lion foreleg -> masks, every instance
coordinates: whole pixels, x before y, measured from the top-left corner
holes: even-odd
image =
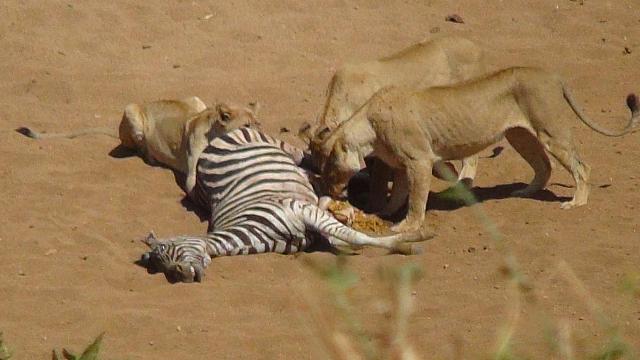
[[[196,168],[198,159],[192,156],[187,156],[187,170],[185,182],[185,191],[187,195],[190,195],[196,183],[196,174],[197,170]]]
[[[408,182],[408,211],[405,219],[390,229],[395,232],[405,232],[417,230],[421,227],[425,217],[425,209],[430,188],[431,176],[433,165],[433,161],[430,159],[415,160],[407,161],[405,165],[406,169],[406,175]]]
[[[184,164],[185,168],[180,170],[185,172],[185,193],[190,196],[192,191],[196,184],[197,169],[197,165],[199,157],[207,145],[206,140],[206,136],[201,129],[197,128],[190,134],[187,134],[186,127],[185,128],[185,137],[183,140],[184,156],[185,161]]]

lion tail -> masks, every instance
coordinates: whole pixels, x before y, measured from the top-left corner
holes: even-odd
[[[582,122],[593,130],[603,135],[613,137],[617,137],[625,135],[636,130],[640,122],[640,109],[638,96],[632,93],[628,95],[626,101],[631,113],[631,117],[625,127],[625,128],[618,132],[615,132],[609,129],[602,127],[589,118],[577,104],[570,90],[565,86],[563,86],[563,93],[564,97],[571,107],[575,114],[579,117]]]
[[[15,129],[15,131],[25,136],[35,139],[65,138],[72,139],[80,136],[91,135],[104,135],[109,136],[115,138],[119,138],[119,137],[115,129],[101,127],[80,129],[74,131],[58,133],[53,133],[39,132],[30,128],[26,127],[19,127],[21,128]]]

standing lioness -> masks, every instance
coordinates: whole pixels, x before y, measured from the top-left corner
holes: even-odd
[[[480,76],[485,73],[486,69],[483,52],[479,46],[466,38],[455,36],[447,36],[417,43],[394,54],[380,59],[354,64],[348,64],[337,70],[333,76],[328,87],[326,102],[318,124],[303,124],[299,132],[305,142],[310,142],[322,132],[332,131],[349,118],[374,94],[383,87],[394,85],[420,89],[433,86],[449,85]],[[372,170],[369,209],[386,211],[385,205],[387,190],[387,182],[392,177],[384,163],[375,161]],[[477,155],[464,160],[459,178],[464,179],[469,186],[475,175],[477,163]]]
[[[351,176],[360,170],[363,157],[374,154],[392,168],[402,170],[406,176],[408,195],[408,212],[405,219],[393,227],[393,231],[407,231],[418,228],[424,220],[425,207],[430,187],[430,178],[432,167],[436,161],[459,159],[475,154],[505,137],[535,171],[534,179],[525,189],[515,192],[514,196],[528,196],[544,188],[549,180],[551,167],[545,150],[560,162],[572,175],[577,185],[573,200],[560,204],[565,209],[586,204],[589,192],[588,183],[590,168],[579,158],[572,139],[571,130],[572,113],[593,130],[607,136],[621,136],[635,129],[640,118],[638,99],[633,93],[628,96],[627,104],[633,115],[625,129],[616,133],[594,124],[577,106],[571,94],[557,75],[533,68],[509,68],[476,80],[453,86],[432,88],[417,92],[407,89],[392,87],[382,89],[371,98],[367,105],[327,137],[311,144],[312,158],[322,170],[323,184],[332,196],[339,194]]]

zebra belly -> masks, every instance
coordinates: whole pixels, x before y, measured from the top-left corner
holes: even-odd
[[[301,219],[292,212],[285,202],[273,199],[263,199],[259,202],[247,205],[232,212],[226,212],[224,217],[216,217],[210,234],[212,239],[209,255],[213,257],[273,252],[286,254],[301,251],[308,247],[310,240],[305,237],[305,226]]]

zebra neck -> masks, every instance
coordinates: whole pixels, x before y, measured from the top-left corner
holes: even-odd
[[[231,227],[233,228],[222,230],[215,230],[208,233],[203,239],[206,243],[207,252],[210,257],[229,256],[256,253],[260,253],[268,251],[268,247],[263,246],[253,236],[248,234],[241,228]]]

